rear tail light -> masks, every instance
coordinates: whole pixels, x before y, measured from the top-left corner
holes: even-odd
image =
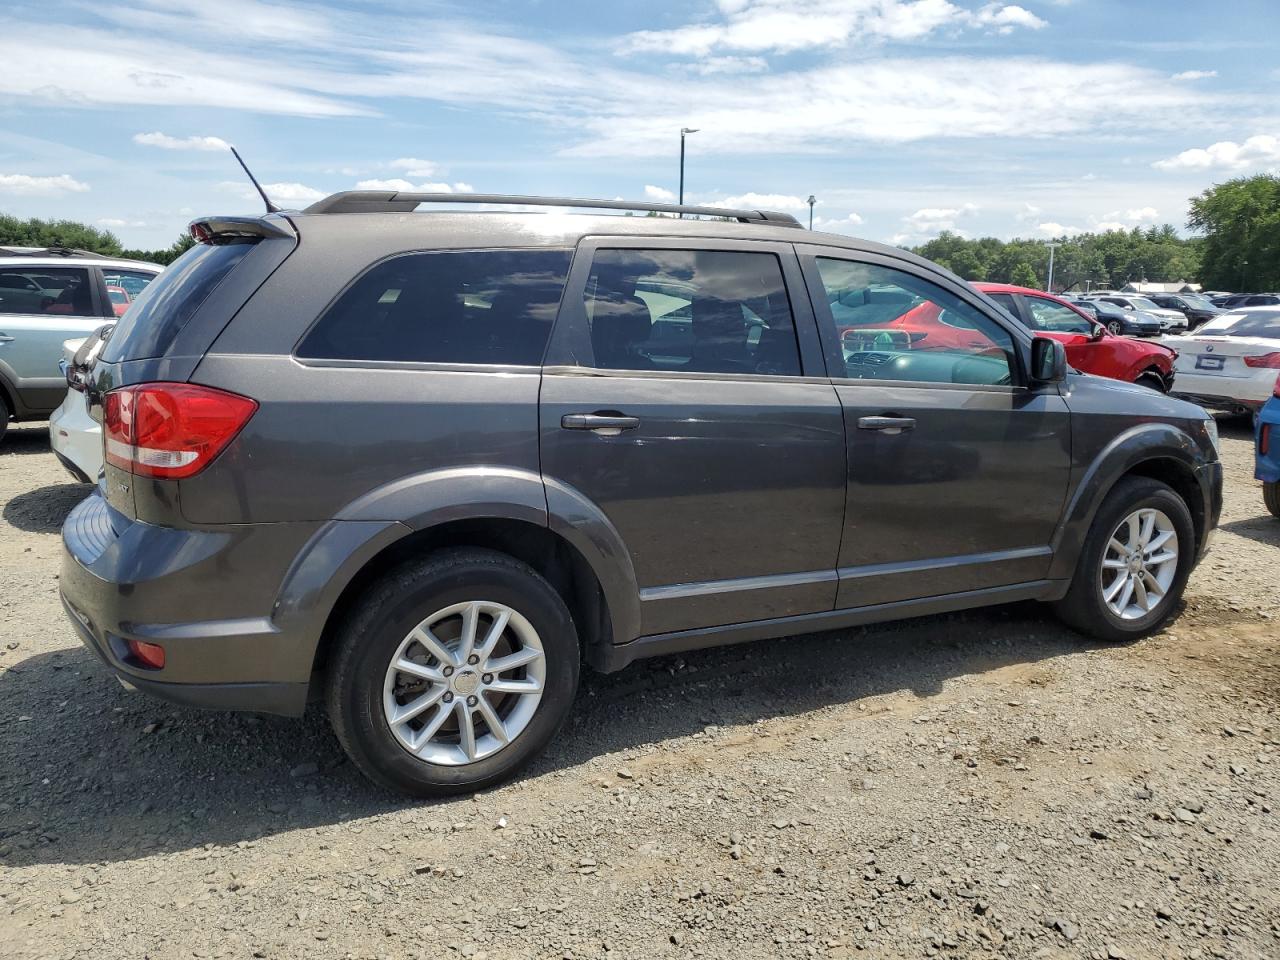
[[[1259,431],[1258,446],[1258,451],[1260,455],[1265,456],[1269,453],[1269,447],[1271,424],[1262,424]]]
[[[158,382],[135,385],[111,391],[104,398],[103,424],[105,456],[108,463],[139,476],[169,479],[193,477],[214,460],[246,424],[258,407],[257,401],[239,395],[195,384]]]
[[[130,658],[136,661],[145,668],[158,670],[163,669],[166,660],[164,648],[160,645],[132,639],[128,639],[125,644]]]
[[[1280,398],[1280,374],[1277,377],[1276,383],[1273,388],[1273,396],[1279,398]]]
[[[1274,352],[1268,354],[1242,357],[1245,365],[1252,368],[1261,368],[1280,369],[1280,352]]]

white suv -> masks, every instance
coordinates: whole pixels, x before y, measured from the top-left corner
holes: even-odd
[[[108,285],[142,290],[163,268],[156,264],[107,257],[82,251],[54,248],[0,247],[0,438],[11,420],[43,420],[61,404],[68,385],[59,368],[65,340],[84,337],[117,317]]]

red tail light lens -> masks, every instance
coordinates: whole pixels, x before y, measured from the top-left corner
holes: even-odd
[[[1280,369],[1280,352],[1274,352],[1268,354],[1242,357],[1245,365],[1252,368],[1263,368]]]
[[[246,424],[258,407],[256,400],[201,385],[162,382],[135,385],[111,391],[104,398],[103,428],[106,461],[139,476],[169,479],[181,479],[193,476],[208,466]]]
[[[1259,432],[1258,445],[1259,454],[1265,456],[1269,453],[1269,447],[1271,424],[1262,424]]]
[[[164,667],[166,662],[165,651],[161,645],[130,639],[125,643],[130,656],[146,668],[158,670]]]

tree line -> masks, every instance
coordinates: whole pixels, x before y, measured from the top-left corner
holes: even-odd
[[[1235,179],[1213,186],[1191,200],[1188,226],[1196,235],[1183,239],[1171,224],[1055,238],[1054,289],[1061,291],[1103,287],[1118,288],[1131,281],[1199,281],[1206,290],[1251,291],[1280,291],[1280,175],[1262,175]],[[945,232],[912,250],[970,281],[1002,282],[1037,288],[1047,287],[1049,258],[1045,240],[1030,239],[966,238],[952,232]],[[70,220],[21,219],[0,214],[0,246],[58,246],[168,265],[194,243],[185,232],[169,247],[159,250],[125,249],[113,233]]]
[[[157,250],[126,249],[112,231],[100,229],[73,220],[46,220],[37,218],[21,219],[0,213],[0,246],[55,247],[83,250],[94,253],[167,265],[195,243],[185,231],[169,247]]]

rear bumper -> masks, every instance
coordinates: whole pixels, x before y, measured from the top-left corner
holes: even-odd
[[[100,425],[89,416],[83,395],[69,390],[61,406],[51,415],[49,427],[51,446],[60,463],[80,482],[92,482],[102,469],[102,439]]]
[[[1265,483],[1280,483],[1280,399],[1274,399],[1266,404],[1261,410],[1255,440],[1255,478]],[[1268,453],[1262,453],[1260,441],[1263,429],[1268,429]]]
[[[194,706],[300,715],[305,707],[317,634],[308,630],[284,630],[271,618],[282,580],[316,524],[244,524],[222,529],[175,529],[136,522],[113,513],[97,492],[72,511],[63,528],[64,554],[60,587],[64,606],[81,639],[111,670],[130,685],[170,701]],[[152,670],[131,660],[125,643],[131,639],[162,645],[167,659],[162,670]]]

